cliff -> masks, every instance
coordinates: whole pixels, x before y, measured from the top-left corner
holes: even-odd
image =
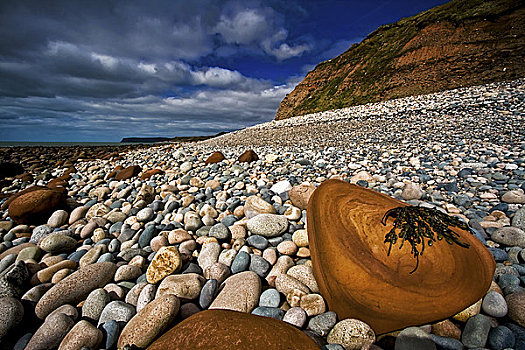
[[[347,51],[335,58],[318,64],[293,91],[282,100],[276,115],[277,120],[310,113],[402,97],[424,94],[456,88],[516,79],[525,76],[525,0],[454,0],[445,4],[392,24],[382,26],[367,36],[361,43],[352,45]]]

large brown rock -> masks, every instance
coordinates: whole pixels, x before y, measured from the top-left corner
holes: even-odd
[[[126,180],[138,175],[141,171],[142,170],[140,166],[136,165],[132,166],[130,166],[125,168],[121,170],[116,173],[115,178],[117,180]]]
[[[209,164],[218,163],[225,159],[225,157],[221,152],[217,151],[216,151],[205,160],[205,164]]]
[[[186,319],[168,331],[151,345],[147,350],[196,349],[204,349],[229,350],[233,348],[238,349],[267,350],[272,349],[285,349],[318,350],[319,348],[309,337],[296,328],[284,322],[275,319],[227,310],[207,310],[196,314]]]
[[[8,209],[9,206],[12,201],[24,194],[41,189],[47,189],[46,187],[42,186],[35,185],[35,186],[28,187],[21,191],[17,193],[10,196],[7,201],[6,201],[2,204],[1,209],[4,210]]]
[[[161,175],[165,172],[160,169],[150,169],[148,170],[143,172],[143,173],[140,177],[141,180],[145,180],[150,178],[154,175]]]
[[[307,213],[308,233],[314,273],[320,292],[326,300],[330,310],[335,311],[340,319],[357,318],[367,323],[379,334],[415,325],[419,325],[447,318],[473,304],[483,296],[490,286],[495,268],[495,263],[491,254],[476,237],[465,231],[452,227],[461,241],[470,244],[469,248],[438,241],[431,247],[427,246],[419,260],[419,267],[412,273],[417,262],[411,253],[411,246],[408,242],[400,249],[400,242],[393,246],[388,256],[389,244],[384,243],[385,237],[392,227],[392,219],[388,220],[385,227],[380,222],[387,210],[407,204],[371,190],[337,180],[329,180],[318,187],[310,200]]]
[[[86,266],[60,281],[44,294],[35,307],[35,313],[41,320],[58,307],[65,304],[70,304],[75,305],[86,298],[94,289],[103,287],[112,280],[117,268],[115,264],[108,262],[102,262]]]
[[[45,223],[51,214],[57,209],[64,207],[66,204],[67,192],[63,189],[36,189],[23,194],[14,199],[8,206],[9,215],[14,222],[20,224],[22,223],[31,224]]]
[[[116,176],[116,174],[124,169],[125,168],[121,165],[117,165],[112,171],[106,175],[106,179],[109,179]]]
[[[257,154],[252,150],[248,150],[239,156],[238,161],[239,162],[250,162],[257,161],[259,158]]]

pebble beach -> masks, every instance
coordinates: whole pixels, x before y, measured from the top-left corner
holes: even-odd
[[[525,349],[525,78],[515,81],[483,85],[312,114],[261,124],[201,142],[134,147],[82,153],[79,149],[53,161],[55,153],[45,149],[12,148],[2,160],[20,164],[25,171],[1,179],[0,222],[0,349],[97,349],[146,348],[168,330],[202,310],[227,309],[281,320],[304,333],[323,349]],[[468,222],[477,238],[490,250],[497,264],[491,287],[479,302],[447,319],[386,334],[375,334],[369,325],[357,319],[342,319],[328,307],[313,274],[306,221],[308,197],[319,185],[329,179],[337,179],[369,188],[414,205],[435,208]],[[215,163],[205,162],[215,152],[222,152],[224,159]],[[37,208],[40,198],[46,198],[47,206]],[[238,156],[251,150],[243,163]],[[33,192],[18,193],[37,185]]]

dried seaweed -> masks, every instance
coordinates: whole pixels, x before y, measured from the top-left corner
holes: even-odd
[[[387,221],[390,217],[394,218],[393,228],[385,235],[384,243],[389,243],[388,254],[389,256],[392,246],[396,244],[399,238],[402,240],[399,249],[401,249],[406,241],[411,245],[411,253],[416,260],[416,267],[409,273],[411,274],[416,271],[419,265],[419,256],[423,254],[425,247],[425,240],[428,239],[427,243],[430,248],[434,242],[444,240],[449,244],[456,244],[467,249],[470,245],[461,241],[458,234],[450,229],[450,227],[457,227],[466,231],[472,232],[468,224],[456,217],[450,216],[434,208],[430,208],[411,206],[403,206],[388,210],[382,218],[381,223],[386,226]]]

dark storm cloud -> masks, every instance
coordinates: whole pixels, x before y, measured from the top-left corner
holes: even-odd
[[[261,56],[278,62],[302,55],[313,48],[312,41],[291,39],[282,13],[263,2],[246,2],[203,0],[181,1],[67,1],[49,0],[43,1],[5,0],[0,2],[0,139],[9,140],[28,138],[68,139],[67,132],[73,132],[101,140],[130,135],[153,135],[162,130],[168,134],[188,134],[211,133],[224,129],[235,129],[271,119],[280,101],[293,87],[296,81],[279,82],[246,76],[237,71],[213,64],[215,57],[232,57],[239,54]]]

